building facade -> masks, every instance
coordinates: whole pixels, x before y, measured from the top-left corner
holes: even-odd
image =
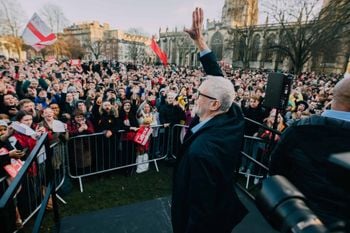
[[[210,48],[216,55],[218,60],[237,68],[280,70],[290,71],[293,65],[289,58],[279,52],[268,49],[274,44],[278,44],[282,37],[282,27],[277,24],[270,24],[267,17],[265,23],[258,25],[258,0],[226,0],[222,9],[222,16],[220,21],[207,20],[204,32],[206,40]],[[189,37],[186,33],[175,30],[173,31],[166,30],[160,32],[160,42],[161,48],[167,52],[169,58],[169,62],[184,66],[198,66],[197,52]],[[313,54],[312,58],[305,64],[303,69],[307,71],[328,72],[341,73],[345,71],[349,61],[350,46],[345,45],[338,41],[327,54]],[[329,1],[325,0],[324,7]]]
[[[150,45],[150,38],[142,35],[138,35],[124,32],[121,30],[115,29],[111,29],[109,24],[106,23],[102,24],[97,21],[78,23],[64,29],[64,36],[67,37],[73,36],[80,41],[82,47],[86,49],[86,54],[84,59],[93,60],[116,60],[120,62],[147,63],[155,61],[155,56],[150,50],[149,43]]]
[[[21,49],[18,51],[12,38],[5,36],[0,36],[0,56],[3,56],[7,58],[14,58],[20,60],[24,60],[26,57],[26,52]]]

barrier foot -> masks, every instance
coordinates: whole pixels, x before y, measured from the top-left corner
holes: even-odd
[[[56,193],[56,195],[57,199],[61,201],[63,204],[67,204],[67,202],[61,197]]]
[[[79,179],[80,192],[83,192],[83,188],[82,179],[80,176]]]
[[[157,166],[157,162],[158,161],[154,160],[154,164],[157,172],[159,172],[158,165]]]
[[[246,189],[248,189],[249,185],[250,178],[250,174],[248,174],[246,184]]]

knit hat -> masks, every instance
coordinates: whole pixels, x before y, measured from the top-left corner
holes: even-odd
[[[0,120],[0,126],[4,126],[8,127],[8,125],[4,120]]]

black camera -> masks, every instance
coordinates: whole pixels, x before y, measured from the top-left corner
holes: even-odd
[[[338,233],[349,232],[349,221],[347,217],[342,217],[337,221],[333,223],[328,223],[327,227],[323,224],[316,214],[306,205],[307,200],[301,192],[283,176],[275,175],[276,176],[271,176],[264,180],[260,190],[256,197],[256,206],[273,228],[283,233],[331,233],[329,232]],[[327,165],[331,172],[330,172],[329,176],[334,186],[340,188],[346,192],[350,192],[350,188],[348,185],[348,180],[350,176],[350,152],[334,154],[328,158]],[[332,186],[326,188],[332,188]]]
[[[324,233],[328,232],[327,229],[315,214],[309,209],[305,203],[306,199],[303,194],[296,189],[285,177],[277,175],[268,178],[263,182],[262,187],[256,198],[256,203],[259,210],[264,216],[274,229],[284,233]]]

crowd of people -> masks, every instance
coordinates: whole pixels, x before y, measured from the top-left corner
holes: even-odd
[[[19,138],[17,145],[8,148],[9,152],[9,158],[1,157],[2,164],[10,163],[10,158],[19,158],[23,161],[33,148],[37,139],[43,132],[47,132],[51,143],[61,140],[65,140],[69,137],[97,132],[103,132],[106,138],[110,138],[120,130],[137,131],[141,125],[162,125],[169,128],[176,124],[184,124],[189,125],[194,115],[192,109],[205,73],[201,67],[190,67],[142,65],[135,66],[111,61],[92,62],[86,61],[79,65],[70,65],[69,61],[46,62],[42,60],[36,60],[19,62],[14,59],[1,58],[0,63],[0,119],[8,125],[15,121],[25,124],[36,132],[35,136],[28,136],[15,131],[11,127],[3,135],[2,141],[11,136]],[[294,122],[314,114],[320,115],[330,104],[333,88],[341,76],[337,75],[323,75],[307,72],[295,77],[287,109],[279,113],[277,129],[281,132]],[[246,117],[272,128],[275,112],[263,106],[268,73],[262,70],[250,70],[230,69],[222,67],[223,74],[233,83],[236,92],[235,101],[242,109]],[[268,140],[270,139],[258,125],[247,122],[245,130],[245,135],[256,136]],[[53,132],[53,121],[60,121],[65,124],[66,133]],[[138,148],[139,153],[145,153],[144,149]],[[1,176],[7,175],[2,171]]]
[[[19,62],[14,59],[0,58],[0,119],[1,149],[6,148],[6,152],[0,155],[0,176],[6,176],[6,172],[1,167],[11,162],[11,158],[25,160],[33,148],[40,135],[47,131],[50,143],[65,141],[70,137],[97,132],[102,132],[106,138],[111,138],[118,134],[119,129],[131,133],[125,135],[125,140],[135,136],[135,132],[142,126],[161,125],[168,129],[177,124],[189,125],[196,114],[200,113],[199,109],[194,109],[195,103],[200,95],[213,100],[217,98],[203,94],[203,90],[209,89],[209,85],[219,85],[215,82],[204,81],[205,72],[202,67],[179,67],[175,65],[164,66],[123,64],[115,61],[103,61],[99,62],[83,61],[81,65],[74,65],[67,61],[46,62],[42,60],[23,61]],[[265,70],[244,70],[221,67],[224,76],[233,84],[235,96],[234,101],[243,110],[244,116],[272,128],[274,119],[278,119],[277,130],[282,132],[295,122],[312,115],[320,115],[324,110],[328,109],[333,98],[333,88],[342,76],[334,74],[327,75],[308,72],[295,76],[287,108],[281,112],[263,106],[268,74]],[[256,136],[267,140],[271,140],[271,135],[257,125],[247,122],[244,131],[245,135]],[[11,122],[17,122],[27,126],[35,132],[29,135],[12,126]],[[148,148],[139,146],[136,151],[139,154],[145,154]],[[31,170],[33,177],[38,169],[34,162]],[[17,210],[17,223],[21,223],[20,214]],[[16,143],[11,144],[9,138],[16,138]],[[200,85],[204,82],[206,89]],[[61,126],[57,132],[57,125]],[[221,90],[210,90],[213,92]],[[278,141],[279,137],[274,138]]]
[[[36,132],[35,136],[27,136],[11,129],[3,133],[2,141],[11,136],[18,138],[19,143],[14,147],[8,147],[9,152],[7,160],[1,155],[2,164],[10,163],[9,158],[19,158],[24,160],[33,148],[38,137],[44,132],[48,132],[50,142],[56,142],[60,140],[67,140],[69,136],[73,136],[98,132],[103,132],[106,138],[110,138],[120,130],[135,131],[142,125],[162,125],[166,127],[170,127],[176,124],[189,124],[194,115],[192,110],[204,72],[201,68],[179,67],[173,65],[166,67],[148,65],[130,66],[112,61],[94,62],[85,62],[80,66],[71,65],[66,61],[49,63],[42,60],[19,62],[13,59],[1,59],[0,64],[0,119],[4,128],[16,121],[25,124]],[[333,88],[341,76],[337,75],[318,75],[313,72],[300,74],[295,78],[287,109],[279,113],[277,129],[281,132],[294,122],[314,114],[320,115],[328,107],[332,97]],[[264,97],[268,74],[262,70],[238,70],[223,68],[224,74],[234,85],[236,93],[235,102],[240,105],[246,117],[268,126],[272,128],[275,112],[263,106]],[[245,135],[256,136],[269,140],[269,136],[258,125],[247,122],[245,130]],[[66,133],[57,133],[53,131],[53,122],[58,120],[65,124]],[[146,152],[139,148],[140,153]],[[7,175],[2,171],[1,176]]]
[[[32,114],[35,125],[44,119],[44,109],[51,109],[54,118],[68,124],[76,124],[75,115],[82,112],[85,119],[89,124],[89,129],[80,128],[79,133],[93,132],[106,131],[107,138],[113,132],[105,121],[105,114],[115,117],[110,127],[120,128],[125,119],[121,119],[128,108],[123,106],[130,103],[130,111],[135,118],[136,126],[141,124],[145,109],[154,116],[151,122],[169,125],[180,123],[185,124],[190,122],[191,117],[190,113],[194,103],[196,93],[204,75],[202,68],[178,67],[174,65],[164,67],[149,65],[140,65],[135,69],[130,69],[128,65],[112,62],[86,62],[79,66],[71,66],[68,61],[51,63],[42,61],[18,62],[12,59],[7,60],[3,59],[0,62],[0,118],[7,121],[14,121],[19,110]],[[331,100],[333,88],[342,75],[319,75],[307,72],[295,77],[287,109],[282,112],[283,120],[286,125],[313,114],[319,115],[328,107]],[[236,93],[235,102],[239,104],[247,117],[262,123],[268,119],[270,109],[264,108],[263,103],[268,73],[261,70],[250,71],[229,69],[225,68],[225,75],[234,85]],[[253,135],[258,131],[253,128],[246,131],[247,135]]]

